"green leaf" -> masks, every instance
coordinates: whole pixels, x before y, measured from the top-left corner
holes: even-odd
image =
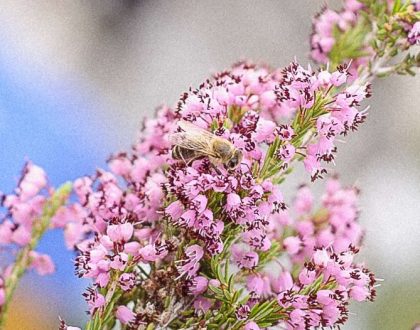
[[[401,7],[401,0],[395,0],[394,5],[392,9],[392,14],[395,14],[400,11]]]

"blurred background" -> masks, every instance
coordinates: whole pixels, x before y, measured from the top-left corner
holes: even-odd
[[[248,59],[283,67],[296,57],[302,64],[308,61],[311,18],[326,1],[231,0],[219,1],[156,0],[144,1],[125,0],[105,1],[2,0],[0,4],[0,190],[7,192],[13,189],[24,161],[28,158],[45,168],[53,185],[93,172],[96,167],[103,166],[108,155],[120,149],[126,150],[135,139],[141,118],[152,115],[155,107],[162,103],[173,105],[183,91],[202,82],[211,73],[228,67],[239,59]],[[394,77],[387,80],[376,81],[368,121],[339,148],[336,170],[346,184],[356,184],[361,188],[362,222],[366,229],[365,245],[361,256],[383,281],[376,303],[353,305],[350,320],[344,329],[409,329],[420,317],[420,115],[420,77]],[[54,275],[41,278],[34,274],[27,274],[19,287],[7,330],[57,329],[59,315],[71,324],[81,326],[86,318],[86,306],[81,295],[87,284],[73,276],[73,255],[65,249],[60,232],[51,232],[43,239],[39,250],[50,254],[57,264],[57,271]],[[298,170],[284,190],[288,197],[307,176]],[[329,1],[330,5],[337,8],[339,1]]]

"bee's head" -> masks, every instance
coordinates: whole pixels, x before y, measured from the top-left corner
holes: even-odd
[[[242,151],[236,149],[233,154],[232,158],[226,163],[228,169],[234,169],[241,163],[243,156]]]

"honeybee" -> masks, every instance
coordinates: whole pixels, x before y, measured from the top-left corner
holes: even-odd
[[[234,169],[241,163],[243,156],[242,152],[238,149],[228,140],[213,134],[191,123],[185,121],[181,121],[177,124],[184,132],[177,132],[170,135],[170,140],[173,146],[172,151],[173,158],[177,160],[182,160],[187,163],[202,157],[208,157],[210,161],[213,165],[223,164],[229,169]]]

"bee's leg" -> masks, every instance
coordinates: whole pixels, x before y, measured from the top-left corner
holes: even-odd
[[[222,173],[218,168],[219,163],[220,165],[220,161],[217,160],[217,159],[213,157],[209,157],[210,163],[213,167],[218,175],[222,175]]]
[[[187,160],[186,165],[188,166],[194,161],[201,158],[202,156],[203,158],[203,154],[200,153],[195,151],[192,151]]]
[[[183,155],[182,154],[181,152],[181,157],[183,162],[184,162],[186,166],[188,166],[190,161],[191,161],[191,159],[189,160],[185,159]]]
[[[179,153],[177,158],[175,159],[182,160],[180,161],[184,162],[185,165],[188,166],[188,162],[190,162],[186,160],[182,153]]]
[[[252,169],[249,164],[245,163],[242,163],[242,165],[244,165],[248,168],[249,172],[252,172]],[[240,163],[239,165],[241,165]]]
[[[222,173],[218,168],[217,166],[213,165],[215,170],[216,171],[218,175],[222,175]]]
[[[185,163],[188,167],[194,160],[196,160],[200,157],[198,156],[194,156],[196,157],[193,157],[185,161]]]

